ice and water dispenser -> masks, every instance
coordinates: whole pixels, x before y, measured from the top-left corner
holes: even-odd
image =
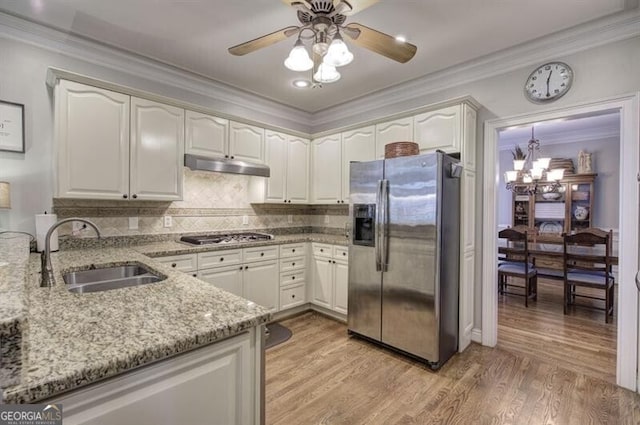
[[[367,246],[375,246],[375,228],[376,206],[375,204],[353,204],[353,215],[354,219],[353,226],[353,244]]]

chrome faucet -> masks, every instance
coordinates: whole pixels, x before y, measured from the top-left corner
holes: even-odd
[[[45,248],[41,255],[41,287],[50,287],[55,284],[55,280],[53,274],[50,255],[50,239],[53,232],[61,225],[70,222],[76,221],[85,223],[93,227],[99,239],[101,235],[98,227],[92,222],[82,218],[72,217],[60,220],[50,227],[45,236]]]

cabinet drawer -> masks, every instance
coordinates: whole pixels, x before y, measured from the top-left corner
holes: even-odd
[[[297,272],[282,273],[280,277],[280,286],[283,286],[292,284],[300,282],[304,282],[305,278],[305,272],[303,271],[295,271]]]
[[[348,260],[348,247],[344,246],[334,246],[334,259],[339,260]]]
[[[305,257],[293,257],[289,258],[280,258],[280,272],[287,272],[295,270],[304,270],[306,265],[305,261]]]
[[[197,254],[184,254],[180,255],[170,256],[157,257],[156,261],[182,272],[187,272],[196,271],[198,268],[198,261]]]
[[[316,257],[324,257],[328,258],[332,257],[332,245],[326,244],[317,243],[313,243],[312,246],[313,251],[313,255]]]
[[[284,287],[280,288],[280,310],[291,308],[306,303],[306,286],[303,282],[299,284],[291,285]]]
[[[238,249],[229,250],[198,253],[198,266],[200,270],[208,268],[233,265],[242,263],[242,250]]]
[[[262,246],[264,247],[244,248],[243,251],[243,259],[244,263],[264,260],[270,260],[278,258],[278,246]]]
[[[280,257],[282,258],[299,256],[305,254],[305,246],[304,242],[299,244],[289,244],[280,246]]]

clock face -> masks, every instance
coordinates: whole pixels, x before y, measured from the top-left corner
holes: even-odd
[[[531,73],[525,84],[525,93],[530,101],[542,103],[557,99],[562,96],[570,89],[573,78],[573,71],[567,64],[560,62],[550,62],[539,67]]]

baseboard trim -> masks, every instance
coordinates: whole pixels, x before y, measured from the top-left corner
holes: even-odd
[[[477,328],[473,328],[471,332],[471,341],[481,344],[482,344],[482,330]]]

